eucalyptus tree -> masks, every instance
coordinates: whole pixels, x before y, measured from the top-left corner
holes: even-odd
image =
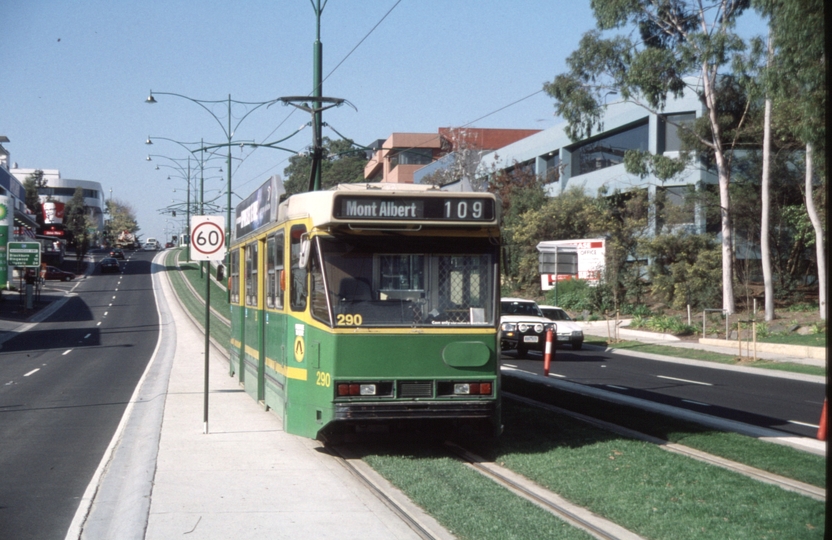
[[[687,91],[695,92],[703,104],[709,129],[707,135],[697,135],[701,143],[711,149],[718,180],[722,239],[722,285],[723,309],[730,314],[735,311],[733,280],[733,235],[729,189],[731,175],[728,137],[723,133],[719,118],[720,76],[730,65],[734,57],[745,49],[745,43],[735,32],[735,21],[749,8],[750,0],[595,0],[591,2],[598,29],[585,33],[577,50],[566,59],[569,70],[543,87],[555,98],[557,111],[569,124],[568,133],[573,140],[590,136],[595,130],[600,129],[605,96],[616,91],[622,98],[639,104],[659,114],[670,97],[679,97]],[[660,160],[655,165],[667,168],[668,162]]]

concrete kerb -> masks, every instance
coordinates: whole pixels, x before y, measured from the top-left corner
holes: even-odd
[[[666,405],[602,390],[581,384],[549,378],[504,366],[502,370],[510,372],[512,376],[537,384],[543,384],[556,388],[610,402],[633,406],[644,410],[661,414],[692,422],[723,431],[734,432],[810,452],[819,455],[826,456],[826,442],[800,437],[784,436],[783,432],[716,417],[702,413],[677,408]]]

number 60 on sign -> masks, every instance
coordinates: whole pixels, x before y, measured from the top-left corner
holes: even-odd
[[[225,237],[224,229],[225,227],[225,218],[221,216],[192,216],[190,225],[191,255],[191,260],[223,260],[226,254]]]

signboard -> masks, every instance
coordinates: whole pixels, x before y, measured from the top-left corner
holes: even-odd
[[[278,184],[279,177],[273,176],[252,194],[238,204],[235,211],[236,215],[235,228],[235,238],[240,238],[277,219],[278,207],[278,196],[280,190]]]
[[[8,265],[16,267],[40,267],[41,249],[41,244],[38,242],[9,242],[7,251],[8,257]]]
[[[592,285],[599,284],[605,265],[605,246],[606,240],[602,238],[590,239],[562,240],[541,242],[536,246],[539,253],[541,280],[541,287],[543,291],[553,289],[556,282],[568,279],[578,279],[585,280]],[[563,262],[562,257],[573,257],[577,254],[576,265],[568,271],[562,268]],[[570,267],[573,263],[571,258],[569,259]]]
[[[225,219],[221,216],[192,216],[190,227],[191,251],[190,255],[192,260],[216,261],[224,259],[226,252],[224,226],[225,228]]]
[[[440,221],[489,222],[495,220],[495,206],[493,198],[457,197],[409,197],[405,198],[351,195],[336,196],[333,211],[333,217],[347,220]]]

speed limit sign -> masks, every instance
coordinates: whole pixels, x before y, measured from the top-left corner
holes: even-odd
[[[191,255],[191,260],[223,260],[226,253],[224,225],[225,227],[225,219],[221,216],[192,216],[190,225]]]

